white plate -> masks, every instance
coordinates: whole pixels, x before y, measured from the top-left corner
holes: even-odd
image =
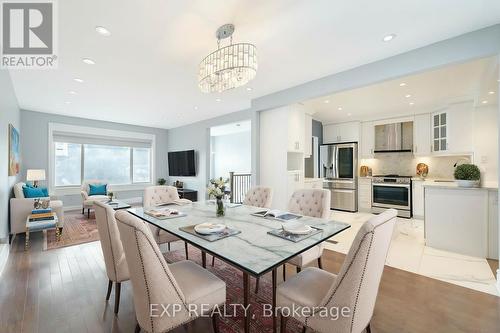
[[[226,225],[222,224],[208,223],[201,223],[203,224],[199,224],[194,227],[195,232],[200,233],[198,234],[208,235],[221,232],[225,229],[226,229]]]
[[[308,225],[307,225],[297,222],[288,222],[282,224],[282,227],[285,232],[292,234],[301,235],[308,234],[312,229],[313,228]]]

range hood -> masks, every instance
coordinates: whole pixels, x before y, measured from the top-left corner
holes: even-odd
[[[404,122],[392,123],[375,126],[375,147],[374,152],[377,153],[412,152],[413,144],[413,122],[411,121]]]

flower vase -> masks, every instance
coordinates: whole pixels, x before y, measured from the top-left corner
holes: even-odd
[[[216,196],[216,216],[219,217],[223,217],[225,214],[225,209],[224,204],[222,198],[222,196],[218,196],[217,198]]]

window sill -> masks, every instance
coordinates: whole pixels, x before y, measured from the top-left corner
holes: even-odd
[[[143,191],[146,188],[155,184],[149,183],[144,183],[142,184],[138,184],[116,185],[111,185],[108,187],[108,191],[110,190],[113,192],[139,191]],[[80,195],[81,191],[81,186],[71,186],[69,187],[62,187],[53,189],[53,194],[57,196],[72,195]]]

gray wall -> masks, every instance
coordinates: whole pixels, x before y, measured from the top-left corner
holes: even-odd
[[[152,134],[156,134],[156,154],[155,158],[156,164],[156,178],[166,178],[167,174],[167,130],[154,128],[100,121],[36,112],[21,110],[21,123],[23,128],[28,129],[22,136],[22,152],[23,157],[22,172],[22,178],[25,179],[26,169],[43,169],[48,170],[48,126],[49,122],[108,129],[137,132]],[[63,202],[66,207],[71,207],[81,205],[81,199],[80,195],[67,195],[59,197]],[[122,199],[142,197],[142,191],[123,191],[116,193],[117,197]]]
[[[252,154],[251,163],[252,165],[251,170],[253,177],[253,182],[258,184],[258,176],[257,172],[259,163],[258,159],[259,133],[259,128],[258,113],[250,110],[245,110],[206,120],[201,121],[196,123],[168,130],[167,143],[168,151],[175,151],[193,149],[196,151],[196,177],[168,177],[169,184],[177,180],[183,181],[185,188],[193,189],[198,191],[198,198],[205,198],[205,190],[210,174],[210,135],[209,131],[210,127],[230,123],[246,120],[251,120]]]
[[[323,143],[323,124],[319,121],[313,119],[312,122],[312,136],[318,137],[318,150],[320,145]],[[304,160],[304,165],[305,177],[313,178],[314,174],[314,166],[313,155],[310,156],[312,157],[306,158]],[[319,150],[316,154],[315,158],[319,160]]]
[[[8,133],[9,124],[11,124],[20,132],[20,141],[24,140],[21,130],[20,112],[17,101],[8,71],[4,70],[0,70],[0,155],[1,157],[0,162],[0,243],[5,242],[8,237],[9,231],[9,219],[8,215],[9,199],[12,195],[12,186],[21,178],[21,172],[19,175],[10,177],[8,175],[8,155],[9,149],[8,144],[9,142]],[[22,159],[22,150],[21,157]]]

